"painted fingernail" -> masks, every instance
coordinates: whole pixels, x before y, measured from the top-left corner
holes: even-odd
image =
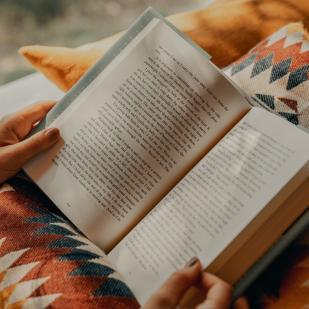
[[[198,258],[196,257],[192,257],[185,265],[186,268],[189,268],[193,266],[198,262]]]
[[[58,140],[60,136],[60,132],[58,128],[50,128],[45,131],[45,134],[50,141],[54,141]]]

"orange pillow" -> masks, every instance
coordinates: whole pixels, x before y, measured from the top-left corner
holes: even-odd
[[[214,63],[221,67],[226,66],[239,58],[259,42],[280,28],[287,23],[302,20],[305,26],[309,26],[309,0],[262,0],[228,1],[222,4],[222,0],[204,9],[172,16],[168,18],[175,26],[185,33],[211,55]],[[38,70],[44,74],[60,88],[65,91],[69,90],[79,79],[109,48],[119,38],[121,33],[106,39],[76,48],[33,46],[22,47],[19,52]]]

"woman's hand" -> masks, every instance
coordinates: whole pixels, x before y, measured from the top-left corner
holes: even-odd
[[[45,102],[43,103],[35,104],[20,111],[6,117],[0,121],[0,184],[17,173],[27,161],[37,154],[47,149],[53,145],[59,140],[60,136],[59,130],[56,128],[50,128],[42,131],[26,139],[24,139],[33,128],[35,124],[42,120],[49,110],[54,106],[55,102]]]
[[[203,291],[205,295],[204,300],[195,309],[229,309],[231,305],[232,293],[232,289],[230,285],[213,275],[202,271],[202,267],[199,261],[194,258],[181,270],[174,273],[148,301],[143,308],[146,309],[170,309],[181,308],[180,303],[182,298],[189,288],[197,284],[201,285]],[[234,304],[234,308],[238,308],[247,309],[248,307],[247,303],[244,299],[240,299]]]

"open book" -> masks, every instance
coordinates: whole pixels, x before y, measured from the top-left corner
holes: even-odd
[[[60,128],[63,140],[51,149],[35,158],[25,167],[25,171],[71,221],[106,253],[109,260],[122,275],[142,304],[172,272],[180,268],[193,256],[199,257],[204,267],[233,284],[249,269],[308,207],[309,177],[309,135],[276,115],[256,107],[252,107],[222,73],[210,62],[208,57],[152,11],[148,10],[117,45],[79,82],[49,116],[47,125]]]

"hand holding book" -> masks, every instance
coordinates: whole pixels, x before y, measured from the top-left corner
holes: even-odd
[[[55,105],[55,102],[47,102],[33,105],[11,115],[0,121],[0,184],[16,174],[28,160],[54,145],[60,139],[59,130],[55,128],[49,128],[34,135],[26,139],[27,136],[35,124],[43,119],[51,108]]]
[[[174,309],[183,307],[186,308],[185,302],[187,293],[190,293],[190,289],[198,286],[201,291],[201,298],[195,301],[196,305],[196,308],[213,308],[228,309],[231,307],[232,297],[232,287],[228,284],[212,274],[202,271],[202,266],[198,259],[194,257],[195,258],[190,259],[184,267],[170,276],[167,280],[150,298],[143,307],[145,309]],[[238,298],[234,304],[234,308],[243,309],[249,309],[249,306],[245,298]],[[189,307],[195,307],[193,304]]]

